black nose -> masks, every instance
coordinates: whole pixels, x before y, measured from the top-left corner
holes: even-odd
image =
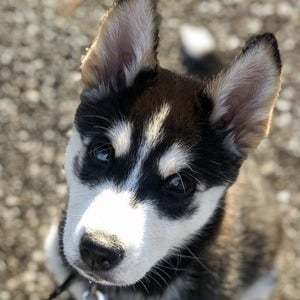
[[[124,255],[124,251],[121,245],[117,240],[115,236],[111,236],[100,232],[93,232],[92,234],[88,233],[84,234],[81,240],[80,247],[80,254],[82,259],[91,270],[96,271],[106,271],[110,270],[114,267],[123,259]]]

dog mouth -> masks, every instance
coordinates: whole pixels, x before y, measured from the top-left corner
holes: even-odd
[[[107,272],[103,272],[93,271],[87,268],[81,261],[75,263],[73,267],[76,269],[79,274],[90,282],[97,283],[103,290],[101,291],[109,291],[111,288],[116,287],[136,290],[140,289],[142,290],[146,289],[148,291],[149,282],[153,280],[152,285],[155,286],[157,285],[157,290],[162,290],[163,286],[161,285],[160,280],[166,283],[168,278],[162,279],[162,275],[158,275],[159,277],[156,276],[157,272],[153,271],[156,266],[153,266],[143,277],[136,281],[131,283],[117,280],[110,274]]]
[[[82,262],[78,261],[72,266],[78,271],[79,274],[90,281],[103,285],[107,285],[122,286],[127,284],[120,282],[114,279],[114,278],[109,272],[92,270],[85,266]]]

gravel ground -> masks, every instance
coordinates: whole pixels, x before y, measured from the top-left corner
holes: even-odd
[[[43,240],[51,221],[57,218],[65,203],[67,192],[62,168],[66,143],[74,112],[79,100],[80,80],[78,69],[80,58],[96,32],[96,26],[111,1],[89,0],[68,19],[61,15],[60,0],[1,0],[0,5],[0,167],[0,299],[43,299],[55,285],[44,265]],[[196,25],[205,25],[216,37],[219,50],[225,52],[235,50],[251,35],[265,31],[273,31],[278,38],[283,60],[283,87],[276,109],[270,139],[264,141],[256,155],[256,159],[260,161],[261,171],[272,184],[274,199],[280,206],[285,237],[280,258],[281,275],[279,287],[273,299],[300,300],[300,192],[299,188],[300,144],[300,107],[298,97],[300,90],[300,0],[267,0],[263,1],[245,0],[213,0],[207,1],[185,0],[161,0],[159,7],[163,17],[161,28],[160,60],[163,66],[180,71],[178,33],[179,26],[186,22]]]

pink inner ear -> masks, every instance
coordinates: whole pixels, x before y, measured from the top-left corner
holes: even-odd
[[[249,87],[243,86],[244,87],[239,87],[237,88],[228,95],[228,100],[227,100],[225,105],[227,113],[223,116],[223,120],[227,125],[235,120],[236,121],[238,121],[238,119],[242,118],[240,121],[244,121],[243,120],[242,115],[246,112],[243,112],[248,105],[247,101],[251,101],[252,96],[254,92],[249,89]],[[248,116],[243,116],[246,117]]]
[[[271,82],[268,78],[268,70],[261,66],[254,64],[247,69],[243,70],[243,74],[241,74],[235,78],[236,81],[231,88],[224,102],[224,107],[226,108],[226,112],[222,119],[227,125],[231,123],[235,127],[243,123],[251,121],[251,119],[260,109],[264,109],[265,104],[267,104],[263,102],[268,100],[264,89],[269,89],[268,84]]]
[[[122,43],[125,45],[120,45],[121,52],[119,58],[117,67],[118,69],[116,80],[117,90],[126,86],[126,79],[125,68],[129,68],[132,63],[133,65],[134,58],[135,56],[133,48],[128,44],[128,45],[124,42]],[[128,52],[131,50],[126,48],[131,48],[132,52]],[[110,76],[113,77],[113,74]]]
[[[126,84],[126,78],[125,69],[129,69],[132,64],[134,63],[135,55],[133,43],[129,34],[131,30],[132,30],[128,24],[123,24],[119,24],[115,24],[116,28],[112,35],[109,31],[106,36],[104,50],[102,51],[107,51],[106,56],[106,75],[108,77],[103,80],[107,81],[111,81],[116,89],[123,88]]]
[[[281,66],[278,48],[276,40],[272,34],[264,34],[250,41],[228,70],[219,74],[215,79],[210,82],[207,88],[211,96],[215,101],[214,108],[210,118],[213,125],[217,128],[226,132],[225,140],[225,144],[237,153],[246,153],[251,149],[255,148],[259,143],[268,133],[273,107],[279,91],[280,85],[280,80]]]
[[[216,86],[212,86],[212,91],[216,101],[213,118],[212,119],[216,128],[228,132],[228,135],[225,140],[226,144],[237,152],[242,152],[246,153],[250,148],[255,148],[268,131],[270,116],[274,102],[276,98],[280,84],[278,71],[269,53],[266,49],[262,49],[253,51],[245,56],[241,56],[226,73],[221,74],[215,81]]]
[[[118,1],[109,12],[104,19],[101,25],[96,39],[86,56],[82,61],[81,68],[84,85],[85,90],[96,88],[104,94],[108,94],[111,89],[117,90],[121,87],[131,85],[139,72],[143,69],[154,69],[158,64],[156,51],[157,25],[156,19],[157,15],[156,8],[153,1],[147,0],[131,0],[129,1]]]

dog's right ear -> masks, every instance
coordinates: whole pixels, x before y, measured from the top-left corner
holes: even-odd
[[[117,0],[105,16],[100,27],[96,38],[81,64],[81,70],[84,87],[84,91],[96,89],[98,97],[106,96],[111,90],[116,91],[123,87],[130,86],[139,72],[146,70],[155,70],[158,64],[157,57],[158,33],[158,20],[155,0]]]
[[[248,42],[241,53],[227,70],[221,73],[208,84],[207,92],[213,100],[214,104],[214,108],[211,117],[212,124],[224,135],[225,143],[229,150],[241,156],[245,156],[252,150],[256,148],[262,139],[268,135],[273,110],[280,88],[281,64],[280,55],[276,39],[274,35],[270,33],[266,33],[255,37]]]

